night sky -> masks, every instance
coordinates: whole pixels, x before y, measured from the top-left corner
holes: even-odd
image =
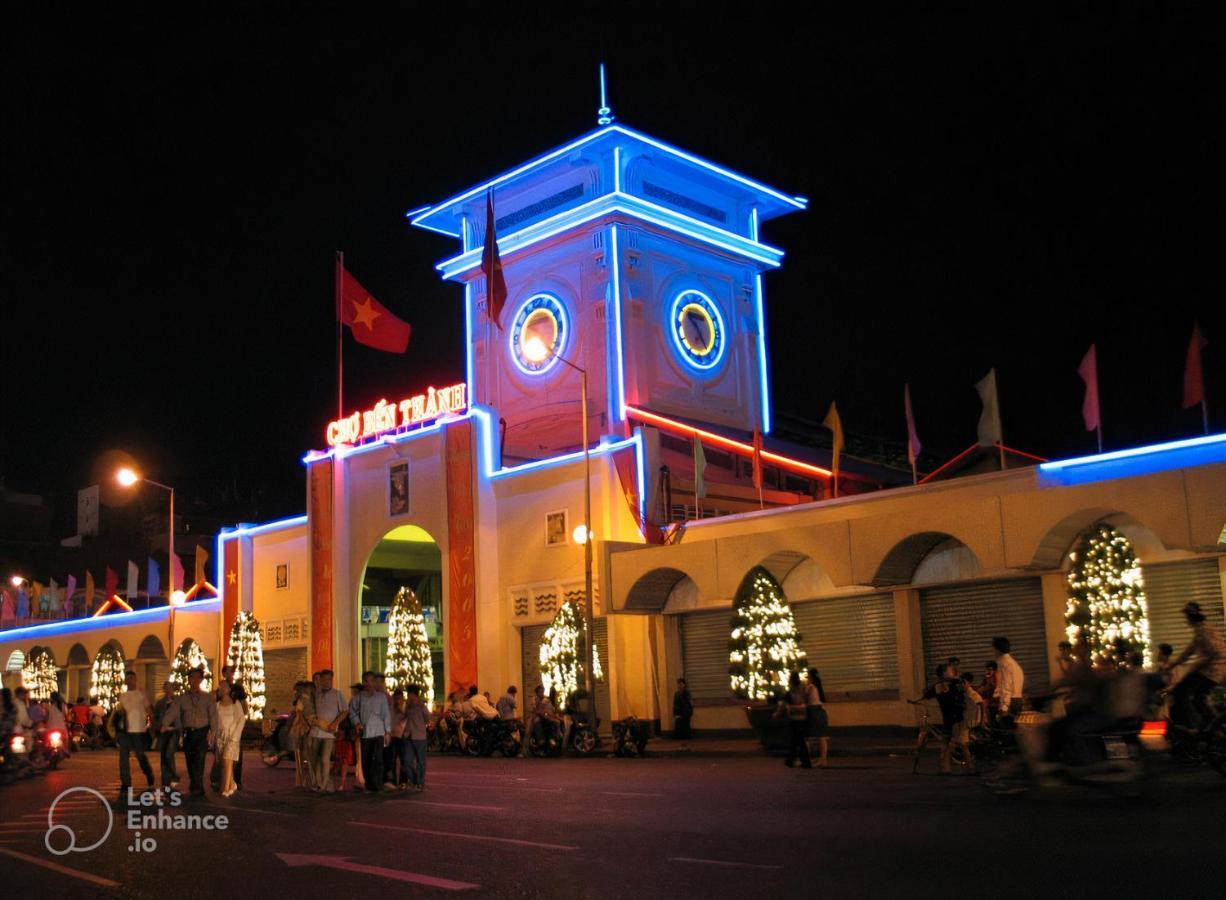
[[[120,448],[139,460],[149,476],[204,493],[226,483],[264,491],[267,516],[303,510],[303,452],[319,445],[335,407],[332,251],[343,249],[350,269],[378,299],[414,326],[407,357],[390,357],[346,342],[349,408],[462,379],[462,293],[432,270],[455,242],[407,226],[404,210],[440,200],[595,127],[598,60],[606,58],[614,114],[623,122],[811,201],[811,209],[767,224],[763,238],[789,254],[766,282],[776,410],[819,421],[835,397],[848,432],[903,441],[902,386],[910,381],[921,440],[940,457],[972,443],[980,405],[972,384],[997,366],[1007,444],[1055,458],[1094,450],[1080,419],[1082,388],[1075,370],[1090,342],[1098,342],[1107,447],[1200,434],[1200,410],[1181,411],[1183,359],[1194,318],[1211,342],[1205,354],[1212,425],[1226,430],[1226,315],[1223,311],[1223,22],[1187,4],[1163,4],[1148,12],[1030,14],[926,9],[873,18],[761,3],[732,15],[697,6],[660,18],[661,4],[609,3],[487,16],[482,3],[410,21],[354,19],[352,5],[306,15],[283,3],[232,18],[216,8],[172,19],[53,16],[29,3],[8,14],[2,48],[3,357],[0,474],[11,489],[61,494],[86,485],[101,453]]]

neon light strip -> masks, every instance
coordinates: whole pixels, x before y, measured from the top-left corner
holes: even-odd
[[[474,380],[475,362],[474,357],[473,308],[472,285],[469,281],[464,283],[464,305],[466,336],[467,341],[466,348],[466,372],[467,396],[470,403],[474,402]]]
[[[616,377],[614,381],[616,388],[615,402],[610,404],[610,409],[615,417],[615,421],[620,422],[625,420],[625,388],[622,319],[618,233],[617,226],[612,224],[611,230],[613,314],[614,324],[615,350],[613,364],[616,368]],[[612,392],[613,385],[609,388]]]
[[[621,193],[621,165],[620,158],[621,150],[620,146],[614,146],[614,193]]]
[[[750,240],[624,193],[610,193],[499,239],[500,256],[506,256],[611,213],[621,213],[771,267],[778,267],[785,253],[781,249]],[[481,251],[474,249],[442,261],[434,266],[446,280],[480,267]],[[663,215],[655,215],[656,209]]]
[[[758,323],[758,349],[761,387],[762,429],[764,434],[770,433],[772,425],[771,418],[767,352],[766,351],[766,321],[764,307],[764,297],[761,272],[755,275],[755,304]],[[756,207],[751,210],[750,227],[750,238],[757,243],[759,237],[759,218],[758,211]]]
[[[497,479],[516,474],[564,465],[583,460],[584,452],[580,450],[542,460],[536,460],[511,467],[505,467],[489,474],[490,479]],[[591,449],[589,454],[593,457],[605,455],[627,447],[635,446],[636,441],[632,438],[613,442],[601,443]]]
[[[1056,471],[1072,467],[1090,465],[1199,447],[1226,444],[1226,433],[1164,443],[1059,461],[1042,463],[1039,467],[1042,471]]]
[[[639,484],[638,494],[641,520],[645,525],[647,521],[647,483],[646,470],[645,447],[642,435],[642,427],[634,429],[633,439],[636,444],[636,472]]]
[[[127,612],[132,612],[134,609],[117,594],[114,594],[105,601],[90,618],[96,618],[106,614],[107,611],[117,605],[121,607]]]
[[[592,132],[566,145],[534,159],[489,181],[483,183],[467,191],[425,208],[424,212],[412,211],[406,214],[411,224],[453,237],[460,237],[456,232],[424,223],[434,213],[444,212],[449,208],[481,194],[537,167],[611,133],[619,133],[669,153],[721,176],[737,182],[753,190],[765,193],[796,209],[803,210],[807,208],[807,199],[800,197],[791,197],[750,179],[681,150],[676,147],[619,125],[613,125]]]
[[[754,452],[752,444],[748,444],[735,440],[631,406],[626,406],[627,415],[670,431],[692,437],[697,436],[710,443],[730,451],[752,459]],[[762,459],[785,469],[812,476],[827,478],[832,475],[832,471],[764,450],[762,450]]]
[[[16,642],[31,638],[37,638],[91,631],[107,628],[156,621],[167,616],[169,611],[168,605],[153,608],[105,615],[100,618],[90,617],[60,621],[44,625],[28,626],[0,631],[0,643]],[[218,598],[193,602],[177,608],[177,612],[215,612],[220,609],[221,602]]]
[[[974,443],[972,445],[919,480],[919,484],[925,483],[961,460],[981,445]]]
[[[307,524],[308,520],[307,515],[302,515],[259,525],[243,526],[232,529],[223,529],[218,538],[218,545],[220,550],[221,541],[239,537],[252,537],[270,532],[292,528]]]

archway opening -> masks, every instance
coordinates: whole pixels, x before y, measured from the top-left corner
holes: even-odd
[[[362,671],[385,672],[391,612],[397,595],[405,587],[412,590],[420,602],[430,651],[434,682],[434,697],[445,696],[444,662],[445,658],[441,552],[436,541],[427,531],[416,525],[401,525],[388,532],[374,547],[367,561],[361,585],[358,612],[359,657]]]

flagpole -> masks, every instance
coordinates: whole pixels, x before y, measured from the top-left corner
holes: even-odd
[[[1206,437],[1209,433],[1209,426],[1207,406],[1207,400],[1202,396],[1201,406],[1202,408],[1203,432]]]
[[[913,486],[918,484],[917,469],[916,462],[913,458],[911,461],[911,467],[913,478]]]
[[[342,289],[343,251],[336,251],[334,278],[335,311],[337,339],[337,379],[338,397],[337,418],[341,420],[344,416],[343,399],[343,342]]]
[[[1103,445],[1101,421],[1101,413],[1100,415],[1100,420],[1096,428],[1097,436],[1098,453],[1101,454],[1103,451]]]

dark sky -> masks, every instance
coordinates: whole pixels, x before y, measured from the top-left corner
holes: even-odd
[[[997,366],[1007,443],[1054,458],[1088,451],[1076,366],[1091,341],[1098,341],[1107,446],[1117,447],[1199,433],[1199,412],[1180,410],[1183,359],[1194,317],[1212,342],[1206,354],[1213,424],[1226,429],[1226,316],[1223,312],[1223,25],[1208,5],[1162,4],[1147,12],[960,12],[918,4],[904,15],[804,12],[806,4],[751,4],[752,12],[712,13],[719,5],[678,8],[662,19],[660,3],[570,4],[548,11],[514,5],[491,21],[481,5],[412,5],[431,14],[412,20],[353,19],[352,4],[308,14],[282,3],[237,16],[210,10],[159,21],[149,15],[57,18],[35,3],[8,13],[2,47],[2,451],[0,471],[10,488],[66,492],[85,485],[98,454],[117,447],[139,458],[151,477],[184,485],[265,485],[274,513],[302,510],[302,452],[318,445],[335,405],[331,251],[343,248],[352,271],[415,331],[407,358],[393,358],[347,343],[350,406],[462,378],[461,291],[436,279],[433,263],[454,250],[451,241],[406,226],[403,210],[441,199],[594,127],[597,61],[604,54],[617,119],[812,201],[810,210],[768,224],[763,237],[789,254],[766,283],[777,409],[818,420],[836,397],[848,431],[902,440],[901,385],[910,380],[922,440],[952,453],[973,442],[979,406],[972,384]]]

